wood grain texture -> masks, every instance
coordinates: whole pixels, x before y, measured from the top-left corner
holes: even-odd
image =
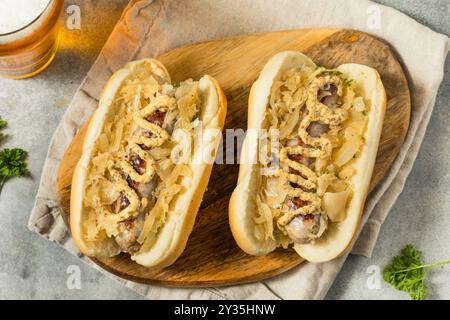
[[[247,114],[247,102],[250,87],[269,58],[277,52],[285,50],[299,50],[310,56],[316,63],[330,68],[345,63],[361,63],[377,69],[386,88],[388,101],[382,136],[371,186],[373,188],[389,169],[403,142],[408,129],[410,114],[410,96],[406,79],[401,66],[389,45],[367,34],[352,30],[324,29],[304,29],[257,34],[195,44],[178,48],[158,57],[167,67],[175,83],[190,77],[197,79],[207,73],[216,78],[226,93],[228,101],[228,111],[225,128],[229,129],[246,128]],[[121,277],[138,282],[176,286],[212,286],[244,283],[265,279],[277,275],[298,265],[302,260],[291,250],[279,250],[262,257],[256,257],[245,254],[236,246],[228,225],[227,207],[230,195],[237,181],[238,165],[228,164],[216,164],[213,169],[212,175],[186,249],[182,255],[173,265],[162,270],[149,269],[132,262],[125,253],[110,259],[91,259],[105,269]],[[61,208],[66,218],[69,213],[70,183],[74,167],[80,156],[82,141],[86,125],[79,132],[67,150],[58,172],[57,187]]]

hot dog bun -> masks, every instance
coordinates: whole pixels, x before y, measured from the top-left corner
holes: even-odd
[[[75,243],[81,252],[89,256],[100,257],[110,257],[118,254],[122,251],[112,236],[98,236],[95,240],[87,239],[87,230],[90,223],[88,210],[85,197],[89,173],[93,165],[92,161],[98,142],[104,131],[105,126],[114,116],[118,109],[120,98],[120,93],[130,80],[135,79],[145,80],[152,77],[160,83],[170,84],[170,77],[165,67],[159,61],[152,59],[145,59],[128,63],[124,68],[114,73],[105,86],[100,99],[98,107],[90,120],[84,140],[82,154],[73,174],[70,208],[70,221],[71,233]],[[160,268],[167,266],[174,262],[184,250],[189,235],[192,231],[196,215],[209,179],[212,167],[212,162],[187,163],[190,176],[182,176],[178,178],[177,183],[182,186],[182,190],[170,203],[170,208],[156,234],[156,238],[146,249],[131,253],[131,258],[141,265]],[[205,129],[222,130],[226,113],[226,97],[215,79],[207,75],[198,80],[198,94],[201,101],[198,113],[198,117]],[[201,148],[196,148],[195,152],[214,154],[217,150],[219,140],[214,139],[208,143],[203,143]]]
[[[328,261],[341,255],[351,243],[357,231],[363,210],[375,162],[386,106],[386,95],[378,73],[375,69],[357,64],[344,64],[335,69],[347,79],[352,79],[355,90],[358,95],[363,97],[369,108],[367,125],[363,138],[364,142],[359,155],[353,163],[353,167],[356,171],[349,181],[353,194],[346,207],[345,217],[343,221],[329,223],[327,228],[321,237],[307,244],[294,243],[294,249],[300,256],[309,261],[316,262]],[[229,221],[234,238],[242,250],[253,255],[264,255],[274,250],[283,243],[277,236],[262,239],[257,237],[255,233],[258,205],[256,196],[262,187],[261,167],[258,163],[258,141],[255,135],[247,135],[242,147],[238,183],[232,195],[229,205]],[[264,67],[251,89],[248,106],[248,129],[266,129],[265,116],[269,103],[272,87],[284,73],[293,68],[312,70],[317,70],[315,63],[302,53],[291,51],[285,51],[277,54],[270,59]]]

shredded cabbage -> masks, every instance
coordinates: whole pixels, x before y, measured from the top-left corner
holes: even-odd
[[[139,241],[146,249],[150,246],[159,229],[165,221],[172,208],[172,203],[189,184],[186,179],[181,185],[182,178],[192,178],[194,172],[185,164],[175,165],[170,158],[170,154],[176,143],[170,139],[170,133],[177,128],[192,130],[192,122],[198,113],[200,102],[198,88],[198,83],[191,80],[181,83],[178,89],[167,83],[161,84],[154,78],[144,74],[127,81],[122,85],[103,126],[102,131],[94,145],[93,155],[88,168],[87,179],[83,193],[84,197],[83,202],[86,208],[86,219],[84,225],[86,232],[86,239],[91,242],[104,236],[113,237],[118,234],[118,224],[126,218],[114,213],[113,207],[123,191],[125,187],[130,189],[126,173],[121,168],[131,161],[130,146],[132,139],[137,132],[148,134],[138,121],[140,117],[144,117],[143,112],[153,112],[161,108],[165,108],[164,122],[158,130],[167,130],[169,140],[159,145],[140,150],[145,154],[137,153],[141,157],[149,158],[146,165],[154,166],[157,186],[151,195],[156,199],[139,198],[137,211],[150,205],[150,209],[144,224],[144,230],[140,233]],[[127,191],[127,197],[133,195],[133,191]],[[130,213],[133,218],[136,213]],[[120,213],[126,212],[124,208]]]
[[[345,209],[352,192],[349,180],[357,173],[353,166],[364,145],[364,135],[367,125],[369,107],[349,80],[337,71],[319,67],[313,70],[301,70],[294,68],[285,71],[272,85],[264,122],[266,129],[278,129],[280,147],[290,148],[291,156],[296,156],[299,151],[301,156],[294,160],[282,156],[280,170],[269,170],[268,163],[261,163],[262,181],[260,191],[256,194],[257,214],[254,218],[255,224],[255,236],[259,239],[276,239],[283,245],[287,245],[291,240],[284,234],[281,228],[273,229],[274,220],[279,223],[278,217],[283,217],[285,210],[291,210],[286,202],[289,197],[297,198],[301,194],[305,199],[309,197],[308,203],[305,207],[319,204],[318,210],[324,210],[333,222],[342,221],[345,217]],[[321,87],[334,77],[337,88],[340,104],[338,109],[328,108],[322,104],[312,104],[318,109],[311,109],[311,99],[321,103],[325,97],[334,94]],[[327,130],[318,136],[312,136],[308,131],[306,139],[301,133],[315,120],[328,124]],[[297,187],[292,187],[293,183],[285,179],[293,175],[301,177],[300,182],[305,178],[314,180],[307,189],[312,189],[307,191]],[[306,153],[301,147],[313,150],[330,146],[326,153]],[[302,122],[308,114],[314,119]],[[313,117],[310,110],[317,110]],[[320,145],[325,140],[326,144]],[[292,162],[299,164],[297,167]]]
[[[274,239],[273,230],[274,232],[273,218],[270,207],[265,203],[262,200],[258,194],[256,200],[259,216],[254,218],[255,223],[260,226],[260,230],[257,234],[258,239],[261,240]],[[262,228],[263,232],[260,232]]]
[[[340,192],[330,193],[332,192],[326,192],[323,196],[323,206],[328,216],[332,222],[339,222],[345,219],[346,208],[350,194],[350,188]]]
[[[356,137],[352,137],[348,140],[346,140],[339,150],[336,152],[335,157],[333,163],[340,167],[344,166],[344,165],[355,157],[356,157],[357,152],[359,152],[363,144],[362,138],[357,136]]]

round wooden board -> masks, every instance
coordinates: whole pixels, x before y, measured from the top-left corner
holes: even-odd
[[[157,58],[166,65],[175,83],[190,77],[198,80],[203,74],[209,74],[216,78],[224,90],[228,100],[228,111],[225,128],[246,128],[247,114],[247,103],[250,87],[269,58],[276,53],[285,50],[296,50],[304,52],[318,64],[330,68],[345,63],[358,63],[367,65],[377,69],[385,86],[388,100],[383,130],[372,182],[372,189],[387,171],[398,153],[408,129],[410,116],[410,95],[406,78],[398,61],[389,45],[365,33],[353,30],[331,29],[302,29],[249,35],[200,43],[177,48]],[[238,172],[238,165],[220,164],[214,166],[207,190],[192,233],[182,256],[172,265],[162,270],[145,268],[131,261],[127,255],[123,254],[113,258],[92,260],[105,269],[120,277],[139,282],[175,286],[211,286],[237,284],[260,280],[275,276],[296,266],[303,260],[292,250],[278,250],[263,257],[256,257],[245,254],[236,245],[229,228],[227,208],[230,195],[235,186]],[[74,167],[80,156],[85,127],[80,130],[67,150],[63,159],[58,173],[57,188],[62,211],[66,217],[69,213],[70,185]]]

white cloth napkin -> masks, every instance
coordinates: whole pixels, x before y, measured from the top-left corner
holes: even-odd
[[[402,189],[416,157],[432,112],[439,85],[443,77],[443,65],[450,46],[448,37],[433,31],[394,9],[364,0],[285,0],[281,1],[265,0],[216,1],[200,0],[181,1],[171,0],[142,0],[131,1],[94,64],[73,99],[55,133],[50,145],[34,207],[29,220],[29,228],[49,239],[58,243],[88,263],[94,265],[76,250],[62,220],[56,199],[55,188],[55,178],[60,159],[76,132],[95,110],[102,87],[112,73],[131,60],[158,55],[178,46],[195,42],[257,32],[299,28],[339,27],[363,30],[385,40],[393,46],[405,68],[408,78],[412,96],[412,108],[410,128],[400,153],[385,177],[367,199],[362,231],[351,252],[369,257],[376,242],[380,227]],[[148,298],[159,299],[323,299],[345,261],[346,255],[332,261],[320,264],[304,263],[283,275],[261,282],[243,285],[214,288],[182,289],[145,285],[128,281],[109,275]]]

